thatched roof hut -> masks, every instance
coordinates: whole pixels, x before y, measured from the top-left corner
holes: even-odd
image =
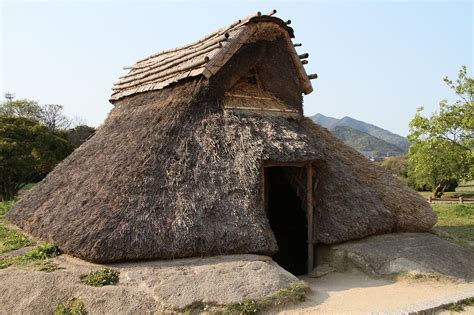
[[[95,135],[55,168],[48,176],[17,203],[8,216],[11,221],[38,238],[54,242],[64,251],[80,258],[97,262],[242,253],[276,254],[275,260],[297,273],[311,266],[313,244],[332,244],[376,234],[404,231],[427,231],[435,224],[436,216],[423,198],[383,170],[303,116],[302,95],[313,90],[301,60],[292,44],[293,31],[285,22],[269,15],[259,14],[239,21],[190,45],[162,52],[139,61],[114,85],[111,100],[115,107]]]

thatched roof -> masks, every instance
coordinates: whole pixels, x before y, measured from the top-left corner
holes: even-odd
[[[143,92],[162,89],[171,84],[191,77],[202,76],[208,79],[217,73],[224,64],[246,43],[282,34],[287,42],[288,48],[292,53],[292,59],[299,73],[298,77],[304,93],[308,95],[312,90],[311,84],[290,39],[294,37],[292,28],[280,19],[272,17],[276,10],[274,10],[266,16],[259,13],[237,21],[233,23],[228,27],[219,30],[192,44],[160,52],[140,60],[133,65],[124,69],[131,69],[114,85],[111,101],[115,101],[123,97]]]
[[[76,150],[14,206],[7,216],[11,221],[38,238],[55,242],[63,251],[88,260],[100,262],[134,259],[167,258],[222,254],[249,253],[273,254],[278,248],[262,202],[262,185],[264,166],[271,162],[311,162],[313,166],[314,240],[328,245],[370,235],[400,231],[427,231],[435,224],[436,216],[423,198],[377,166],[302,115],[302,85],[284,34],[277,31],[259,40],[248,42],[237,50],[219,71],[208,79],[202,76],[187,78],[165,88],[119,98],[108,118],[93,137]],[[256,78],[251,73],[258,75],[257,89],[247,84]]]

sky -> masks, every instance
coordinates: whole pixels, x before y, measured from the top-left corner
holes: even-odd
[[[295,34],[294,42],[304,44],[297,49],[301,53],[309,53],[309,64],[305,66],[307,73],[318,73],[318,79],[312,81],[314,92],[304,98],[304,113],[309,116],[318,113],[339,118],[348,116],[374,124],[402,135],[408,134],[408,123],[420,106],[424,106],[427,114],[435,111],[442,99],[453,99],[454,95],[441,79],[447,75],[454,78],[462,64],[472,73],[473,64],[473,27],[474,6],[472,1],[216,1],[20,1],[0,0],[0,93],[11,92],[18,98],[35,99],[41,104],[62,104],[68,117],[81,117],[88,125],[99,126],[113,107],[108,101],[113,83],[125,73],[122,67],[156,52],[193,42],[216,30],[257,11],[266,12],[277,9],[277,16],[285,20],[291,19]]]

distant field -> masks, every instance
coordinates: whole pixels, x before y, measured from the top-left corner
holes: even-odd
[[[470,181],[463,184],[462,184],[456,188],[454,192],[446,192],[443,194],[443,198],[457,198],[463,196],[461,197],[468,198],[474,198],[474,181]],[[433,195],[433,192],[429,191],[422,191],[424,192],[419,192],[423,197],[428,198],[428,197]]]
[[[448,234],[458,241],[469,244],[474,250],[474,204],[432,204],[432,207],[438,216],[438,222],[435,227],[439,230]]]

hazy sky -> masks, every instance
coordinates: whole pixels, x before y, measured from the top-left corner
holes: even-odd
[[[446,75],[454,77],[462,64],[473,70],[473,3],[469,1],[284,1],[263,2],[255,1],[219,1],[213,2],[183,1],[176,2],[138,1],[1,1],[1,68],[0,90],[14,92],[17,98],[36,99],[42,104],[52,103],[63,104],[69,116],[80,116],[92,125],[100,125],[112,107],[108,100],[112,85],[123,72],[122,67],[155,52],[189,43],[240,18],[259,11],[268,12],[274,8],[278,10],[277,16],[283,19],[291,19],[296,37],[294,41],[304,43],[298,50],[310,54],[310,62],[306,67],[308,73],[318,73],[319,78],[313,81],[314,92],[305,98],[305,115],[312,115],[319,112],[334,117],[349,116],[375,124],[406,136],[408,122],[413,116],[417,107],[422,105],[430,112],[434,111],[441,99],[453,97],[441,79]]]

